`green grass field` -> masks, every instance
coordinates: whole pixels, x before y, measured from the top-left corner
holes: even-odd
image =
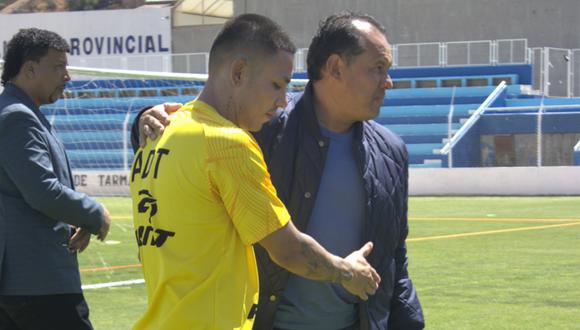
[[[409,269],[423,306],[428,329],[580,329],[580,197],[536,197],[528,198],[506,197],[447,197],[443,198],[410,198],[410,234],[408,239]],[[142,278],[136,255],[136,245],[131,221],[130,200],[125,198],[102,198],[115,219],[106,244],[95,241],[80,257],[83,284],[107,283]],[[96,329],[129,329],[144,311],[147,301],[144,284],[84,290],[91,309],[91,319]]]

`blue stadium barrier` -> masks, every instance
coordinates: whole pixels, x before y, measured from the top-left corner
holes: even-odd
[[[57,131],[57,134],[67,149],[74,150],[99,150],[118,149],[122,149],[123,134],[123,130],[102,130],[98,129],[91,131]]]
[[[108,150],[123,149],[126,147],[129,152],[132,152],[129,146],[125,146],[122,139],[121,135],[117,135],[117,140],[113,141],[89,141],[79,142],[68,140],[61,139],[67,151],[72,150]],[[57,133],[59,137],[62,135]]]
[[[532,66],[529,64],[516,64],[518,65],[474,66],[446,67],[425,67],[399,68],[391,69],[389,73],[392,79],[415,78],[428,78],[435,77],[458,76],[470,76],[517,75],[518,83],[532,85]]]
[[[95,169],[122,169],[124,166],[123,159],[124,149],[106,150],[93,149],[91,150],[71,150],[67,151],[68,157],[72,168]],[[130,152],[129,157],[129,165],[132,161],[133,155]]]
[[[122,130],[124,122],[127,118],[127,114],[94,114],[90,115],[57,116],[56,115],[52,126],[57,132],[72,131],[98,130],[102,131],[117,130]],[[128,118],[128,125],[130,126],[137,114],[138,113],[131,113]]]
[[[447,137],[447,133],[443,134],[434,134],[414,135],[410,135],[402,136],[406,144],[412,144],[433,143],[442,143],[444,139],[448,138]],[[388,124],[384,126],[388,127]]]
[[[460,120],[470,116],[470,110],[476,109],[494,89],[495,80],[508,77],[511,82],[506,91],[493,106],[521,106],[539,104],[538,96],[524,94],[522,86],[531,84],[531,65],[498,66],[433,68],[416,68],[394,69],[389,72],[395,81],[410,80],[410,88],[388,90],[376,121],[400,135],[407,145],[411,167],[439,167],[446,164],[447,157],[434,153],[435,149],[440,149],[448,134],[447,117],[454,87],[440,87],[454,79],[460,82],[461,87],[455,87],[454,110],[452,129],[457,131],[461,126]],[[69,151],[72,168],[95,169],[120,169],[124,167],[124,152],[128,149],[128,159],[132,160],[132,153],[128,146],[123,144],[123,125],[128,115],[130,124],[138,112],[146,106],[162,102],[175,102],[186,103],[194,99],[195,95],[166,96],[166,94],[199,91],[204,83],[173,80],[99,80],[70,82],[69,91],[75,96],[117,96],[97,98],[76,98],[61,100],[54,104],[42,107],[42,111],[46,114]],[[478,79],[485,82],[490,86],[466,87],[470,79]],[[417,82],[426,81],[435,82],[436,88],[418,88]],[[580,98],[558,104],[580,104]],[[510,124],[500,124],[500,129],[509,129]],[[548,98],[544,104],[551,104],[556,101]],[[136,97],[116,97],[133,93]],[[479,153],[478,148],[472,148],[471,153]],[[298,73],[294,78],[305,78]],[[478,139],[480,133],[474,133]]]
[[[424,164],[427,160],[431,161],[436,160],[441,162],[438,164],[442,164],[444,159],[448,158],[447,157],[442,155],[437,154],[427,155],[417,154],[413,154],[409,153],[409,162],[411,167],[415,167],[415,165],[420,164]],[[437,166],[435,167],[441,167],[441,165]]]
[[[408,125],[403,124],[387,125],[383,125],[404,138],[409,135],[436,135],[447,136],[448,130],[448,124],[443,124],[438,123],[434,124],[426,124],[416,125],[412,124]],[[451,125],[453,130],[459,129],[461,125],[456,123]]]
[[[508,74],[504,75],[493,75],[471,76],[463,75],[465,76],[446,76],[406,79],[405,78],[393,79],[394,86],[398,85],[403,86],[403,81],[408,87],[406,88],[425,88],[425,86],[446,88],[451,86],[462,87],[475,87],[474,83],[479,85],[476,86],[492,86],[497,85],[498,81],[504,80],[510,84],[519,84],[519,80],[517,75],[511,75]]]
[[[421,105],[409,106],[397,106],[381,107],[379,117],[384,118],[399,117],[436,116],[447,116],[450,109],[450,104],[444,104],[442,105],[435,105],[425,106]],[[470,111],[478,108],[479,104],[475,103],[473,104],[455,104],[454,106],[453,113],[459,115],[468,116]]]
[[[449,98],[452,96],[454,88],[452,87],[440,87],[436,88],[422,88],[400,89],[387,90],[385,99],[410,98]],[[455,87],[455,97],[472,97],[476,96],[486,98],[489,94],[495,90],[495,86],[484,86],[480,87]],[[508,85],[507,90],[507,97],[517,97],[522,95],[522,85]]]
[[[393,68],[388,71],[392,79],[400,79],[423,78],[435,77],[456,76],[478,76],[501,75],[516,75],[519,84],[524,84],[531,85],[533,72],[531,64],[514,64],[516,65],[474,66],[446,67],[424,67],[402,68]],[[295,73],[292,77],[299,79],[307,79],[307,73],[303,72],[299,73]]]
[[[385,98],[382,106],[402,106],[425,105],[449,105],[451,102],[451,96],[447,97],[432,97],[426,98],[419,97],[415,98],[411,97],[392,99]],[[486,98],[482,96],[471,96],[469,97],[456,97],[454,100],[454,104],[467,104],[482,103]]]
[[[419,155],[432,155],[434,154],[434,150],[443,148],[443,143],[431,143],[413,144],[409,143],[408,145],[407,143],[407,149],[410,154]]]
[[[413,168],[442,168],[441,163],[417,163],[413,164],[410,164],[410,167]]]
[[[533,113],[506,114],[498,113],[486,113],[482,116],[480,130],[481,134],[536,134],[537,124],[537,115],[534,111]],[[549,113],[543,114],[542,132],[545,134],[570,133],[580,133],[580,111],[575,113]]]
[[[534,98],[524,99],[521,98],[513,99],[507,99],[505,107],[526,106],[539,106],[543,100],[539,97]],[[544,105],[576,105],[580,104],[580,98],[544,98]]]
[[[431,105],[427,106],[421,105],[419,106],[415,105],[413,106],[396,106],[382,107],[379,116],[376,120],[378,122],[385,125],[390,124],[415,124],[438,123],[447,123],[450,109],[450,105]],[[480,104],[459,104],[454,105],[453,116],[453,122],[458,123],[462,118],[466,118],[470,116],[470,112],[475,110]]]

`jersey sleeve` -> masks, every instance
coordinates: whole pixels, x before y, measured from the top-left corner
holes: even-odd
[[[236,229],[244,243],[250,245],[259,241],[271,233],[285,226],[290,219],[290,215],[283,204],[277,196],[260,149],[255,140],[248,134],[243,131],[233,129],[226,133],[216,136],[208,136],[208,166],[210,179],[221,199]]]

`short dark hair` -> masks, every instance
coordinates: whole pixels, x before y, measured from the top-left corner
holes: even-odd
[[[22,29],[16,34],[12,38],[8,43],[4,57],[4,66],[1,78],[1,82],[3,86],[19,73],[22,66],[25,62],[30,60],[34,61],[38,61],[48,53],[49,49],[65,52],[69,52],[69,46],[65,39],[56,33],[51,31],[33,28]]]
[[[214,41],[210,51],[209,60],[209,68],[211,72],[217,68],[221,63],[220,59],[223,55],[238,51],[258,52],[262,55],[271,55],[281,50],[294,54],[296,50],[295,46],[288,36],[279,25],[270,19],[264,16],[256,14],[243,14],[233,18],[228,21],[219,33]]]
[[[307,68],[309,80],[316,81],[321,79],[321,69],[332,54],[337,54],[346,59],[349,64],[354,57],[365,51],[360,41],[362,37],[359,31],[352,23],[355,19],[365,21],[371,24],[384,34],[386,33],[384,27],[374,18],[370,15],[350,12],[344,12],[337,14],[331,15],[320,22],[318,30],[314,36],[309,47],[307,58]]]

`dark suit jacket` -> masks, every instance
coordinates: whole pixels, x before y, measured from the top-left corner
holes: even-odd
[[[373,241],[374,247],[367,259],[382,278],[378,291],[366,301],[359,304],[360,330],[417,330],[425,328],[422,308],[408,272],[408,261],[405,241],[408,233],[407,211],[408,203],[408,154],[403,140],[386,128],[370,120],[354,124],[354,147],[365,191],[365,231],[364,242]],[[330,141],[321,134],[314,107],[314,88],[309,82],[302,96],[291,99],[286,109],[280,111],[254,135],[262,149],[267,166],[278,195],[289,211],[293,222],[299,230],[306,231],[314,207],[326,160],[326,155]],[[255,245],[260,281],[260,299],[253,330],[271,329],[274,321],[276,309],[285,288],[289,272],[274,263],[261,245]]]
[[[80,277],[76,253],[69,252],[68,243],[71,233],[71,225],[84,228],[93,233],[98,233],[103,219],[103,210],[98,202],[84,194],[74,191],[73,182],[64,147],[53,132],[49,123],[28,95],[14,85],[8,83],[0,97],[0,295],[43,295],[81,292]]]

